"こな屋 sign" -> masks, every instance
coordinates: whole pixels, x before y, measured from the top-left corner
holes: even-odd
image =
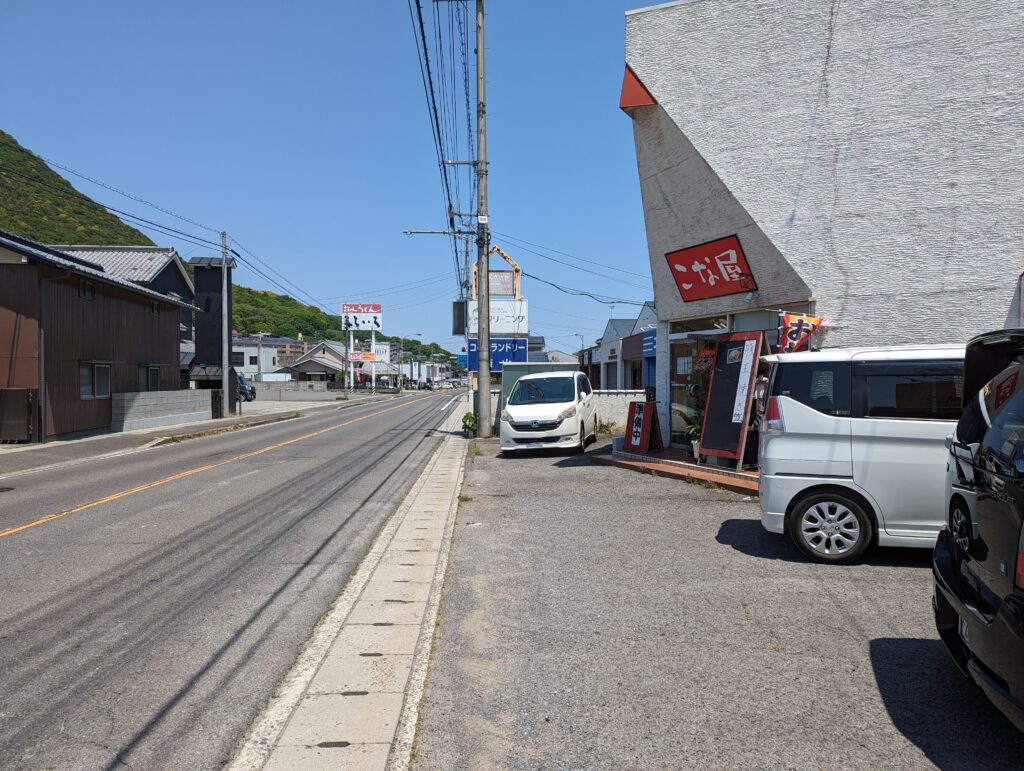
[[[381,331],[383,318],[381,304],[342,304],[342,329],[346,331],[350,330],[365,331]]]
[[[734,235],[724,238],[672,252],[665,255],[670,270],[683,300],[689,302],[753,291],[757,288],[738,237]]]

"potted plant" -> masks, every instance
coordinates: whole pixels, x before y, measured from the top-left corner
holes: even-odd
[[[699,462],[700,450],[700,439],[703,428],[703,415],[697,414],[686,427],[685,431],[690,438],[693,448],[694,459]]]
[[[477,428],[477,420],[476,415],[472,412],[466,412],[462,419],[462,425],[465,435],[467,438],[475,436]]]

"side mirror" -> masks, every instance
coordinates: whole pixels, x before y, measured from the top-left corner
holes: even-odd
[[[945,438],[945,447],[947,451],[951,450],[953,442],[953,436],[948,434]]]
[[[754,383],[754,399],[759,402],[763,402],[767,394],[767,382],[760,380]]]

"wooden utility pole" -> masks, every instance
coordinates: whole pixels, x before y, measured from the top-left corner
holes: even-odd
[[[489,304],[489,236],[487,170],[485,37],[484,32],[484,0],[476,0],[477,124],[477,154],[476,167],[478,198],[477,258],[478,264],[478,406],[477,424],[478,434],[482,438],[490,437],[493,432],[493,411],[491,403]]]
[[[222,417],[227,417],[230,411],[231,404],[229,383],[230,351],[231,345],[228,295],[228,237],[226,231],[221,231],[221,320],[222,342],[221,348],[222,370]]]

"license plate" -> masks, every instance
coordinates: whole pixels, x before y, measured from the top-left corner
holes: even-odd
[[[969,633],[969,629],[965,619],[961,618],[960,617],[958,627],[959,625],[959,635],[964,644],[968,646],[970,645]]]

